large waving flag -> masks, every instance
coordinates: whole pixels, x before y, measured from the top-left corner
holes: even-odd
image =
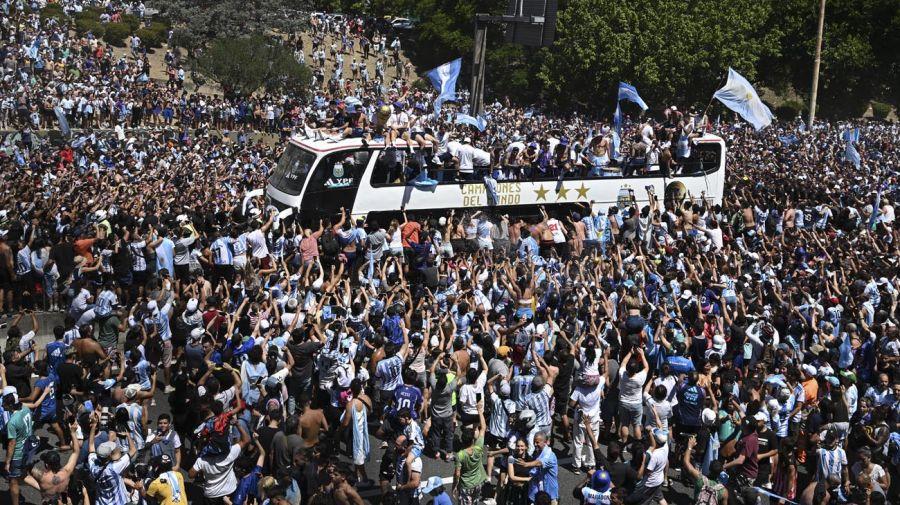
[[[847,129],[843,132],[842,137],[845,142],[845,150],[844,154],[845,160],[851,162],[857,168],[859,168],[861,164],[861,157],[854,144],[854,143],[859,141],[860,135],[859,127],[854,129]]]
[[[737,113],[745,120],[750,123],[758,130],[770,125],[774,117],[770,110],[761,100],[752,85],[742,76],[730,67],[726,85],[715,92],[714,97],[730,109]]]
[[[486,128],[487,122],[484,116],[478,116],[477,118],[470,115],[460,113],[456,115],[455,124],[466,124],[474,127],[483,132]]]
[[[462,59],[458,58],[426,72],[427,76],[431,82],[440,93],[435,101],[435,111],[438,112],[442,103],[448,100],[453,100],[457,97],[455,90],[461,67]]]
[[[620,101],[624,99],[632,102],[638,105],[643,110],[647,110],[648,106],[639,95],[635,87],[629,84],[620,81],[618,91],[618,100]]]

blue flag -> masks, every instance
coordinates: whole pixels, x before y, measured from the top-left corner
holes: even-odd
[[[737,113],[745,120],[751,123],[757,131],[770,125],[774,117],[770,110],[761,100],[752,85],[742,76],[730,67],[726,85],[715,92],[714,97],[724,104],[728,108]]]
[[[621,133],[621,120],[622,122],[621,114],[621,110],[619,102],[617,102],[617,106],[613,116],[613,126],[616,133]]]
[[[798,139],[796,135],[792,134],[787,135],[778,136],[777,138],[783,144],[787,146],[789,146],[798,141]]]
[[[875,202],[873,206],[873,211],[868,224],[870,229],[874,229],[878,220],[880,216],[880,201],[882,196],[883,186],[881,186],[877,192]]]
[[[450,62],[446,63],[427,72],[427,76],[435,88],[438,90],[439,94],[435,102],[435,109],[436,113],[440,111],[440,106],[444,101],[456,99],[456,85],[459,75],[462,61],[460,57]]]
[[[482,116],[477,117],[473,117],[469,115],[460,113],[456,115],[455,124],[466,124],[474,127],[483,132],[486,128],[486,119]]]
[[[62,108],[56,105],[53,110],[58,121],[61,132],[64,137],[69,137],[71,132],[67,119]]]
[[[806,131],[806,125],[802,118],[799,121],[798,127],[797,128],[801,133]]]
[[[632,102],[638,105],[643,110],[647,110],[648,106],[639,95],[635,87],[620,81],[618,91],[618,100],[620,101],[624,99]]]
[[[27,50],[27,54],[30,59],[36,60],[38,56],[39,50],[42,40],[42,36],[38,35],[35,39],[32,44]]]
[[[844,156],[846,161],[848,161],[853,164],[857,168],[859,168],[861,164],[861,159],[860,155],[851,141],[847,141]]]
[[[848,142],[858,142],[860,138],[860,128],[855,128],[851,129],[845,129],[842,135],[842,139]]]

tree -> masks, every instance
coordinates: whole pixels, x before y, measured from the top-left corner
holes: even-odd
[[[262,88],[270,92],[276,92],[288,90],[296,93],[306,89],[312,79],[309,69],[295,60],[291,51],[279,43],[261,35],[247,37],[214,39],[196,60],[197,71],[222,85],[226,92],[248,95]]]
[[[305,6],[305,1],[291,0],[156,0],[153,5],[160,10],[163,17],[168,18],[173,23],[176,41],[179,45],[192,51],[202,47],[215,38],[242,37],[277,29],[284,31],[296,30],[304,26],[309,19],[298,9]]]
[[[769,18],[769,3],[753,0],[672,2],[664,0],[634,0],[628,3],[611,0],[571,0],[564,11],[560,12],[556,39],[539,74],[548,97],[553,97],[561,105],[610,110],[615,102],[616,85],[619,80],[633,82],[647,101],[658,106],[674,100],[705,106],[715,90],[723,81],[729,66],[738,70],[751,81],[757,77],[755,67],[760,57],[772,51],[777,41],[767,33],[766,22]]]
[[[872,97],[900,102],[900,64],[897,48],[900,44],[900,10],[896,0],[828,0],[827,4],[818,96],[820,115],[838,117],[861,115]],[[778,39],[778,50],[761,60],[759,69],[767,84],[780,91],[792,87],[807,97],[810,90],[818,8],[818,3],[805,0],[782,0],[774,2],[768,24],[772,29],[772,35]]]

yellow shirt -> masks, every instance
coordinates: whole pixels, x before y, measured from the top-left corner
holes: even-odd
[[[147,490],[147,495],[157,500],[162,505],[188,504],[188,501],[184,484],[184,476],[179,472],[167,472],[150,483]],[[180,489],[180,500],[174,500],[171,485],[168,481],[169,476],[174,474],[177,481],[178,488]]]

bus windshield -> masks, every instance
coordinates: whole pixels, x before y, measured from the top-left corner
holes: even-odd
[[[303,188],[307,175],[315,162],[316,155],[293,144],[289,144],[269,179],[269,183],[278,190],[290,195],[299,195]]]

